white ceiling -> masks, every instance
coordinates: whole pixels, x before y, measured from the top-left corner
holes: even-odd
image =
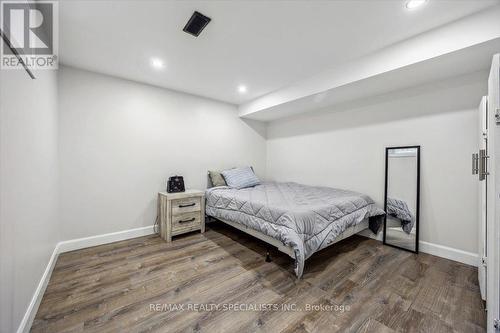
[[[395,70],[389,70],[379,74],[370,76],[314,94],[310,94],[301,98],[295,98],[270,106],[259,108],[247,113],[240,113],[240,117],[263,121],[271,121],[301,113],[321,110],[336,111],[347,110],[357,103],[365,103],[371,100],[376,100],[393,92],[412,88],[419,92],[421,87],[432,84],[439,84],[443,82],[450,86],[450,79],[460,77],[481,77],[483,83],[487,81],[493,54],[500,52],[500,37],[489,42],[476,45],[399,68]]]
[[[237,104],[244,103],[288,85],[395,43],[497,4],[499,0],[431,0],[422,8],[412,11],[405,10],[403,0],[379,1],[167,1],[66,1],[60,1],[60,59],[63,64]],[[181,30],[195,9],[212,18],[211,22],[197,39]],[[150,67],[150,57],[160,57],[166,64],[166,68],[159,71]],[[248,92],[242,96],[236,91],[239,84],[248,85]]]

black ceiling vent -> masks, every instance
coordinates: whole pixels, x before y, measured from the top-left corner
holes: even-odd
[[[195,11],[183,29],[183,31],[184,31],[192,35],[197,37],[208,24],[211,20],[210,18],[196,11]]]

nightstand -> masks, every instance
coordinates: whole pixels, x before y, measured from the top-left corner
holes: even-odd
[[[198,190],[187,190],[184,192],[174,193],[160,192],[158,195],[158,212],[160,228],[160,237],[170,243],[173,236],[197,230],[201,230],[201,234],[205,232],[205,200],[204,191]]]

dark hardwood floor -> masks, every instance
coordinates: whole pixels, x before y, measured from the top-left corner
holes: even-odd
[[[306,261],[304,277],[298,281],[293,274],[293,260],[277,251],[272,252],[273,262],[265,263],[265,244],[232,228],[217,223],[211,224],[204,235],[197,233],[176,237],[170,245],[154,235],[62,254],[58,260],[32,327],[32,332],[196,332],[434,332],[485,332],[485,312],[479,294],[476,268],[425,254],[416,255],[383,245],[379,242],[359,236],[354,236],[316,254]],[[231,306],[239,306],[239,311],[224,311]],[[197,304],[206,308],[194,308]]]

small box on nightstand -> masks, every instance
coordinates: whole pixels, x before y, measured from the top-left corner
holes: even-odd
[[[205,200],[204,191],[198,190],[187,190],[184,192],[174,193],[160,192],[158,195],[158,213],[160,225],[160,236],[168,242],[171,242],[173,236],[196,230],[201,230],[201,234],[205,232]]]

